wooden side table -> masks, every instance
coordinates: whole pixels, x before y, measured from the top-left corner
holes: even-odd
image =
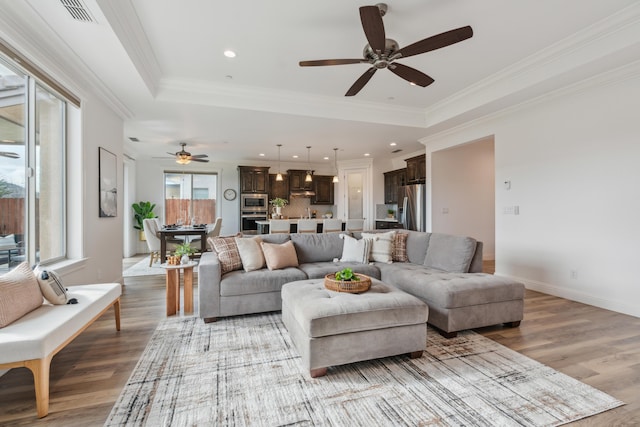
[[[186,264],[174,265],[169,265],[165,263],[160,265],[166,270],[166,316],[176,315],[180,308],[180,270],[184,270],[184,313],[193,313],[193,268],[198,264],[195,262],[190,262]]]

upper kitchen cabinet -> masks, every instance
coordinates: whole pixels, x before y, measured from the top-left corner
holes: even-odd
[[[334,189],[333,176],[317,175],[313,177],[313,183],[315,195],[311,197],[310,203],[314,205],[334,205]]]
[[[269,167],[243,166],[237,166],[240,173],[240,187],[242,193],[269,193],[269,175],[268,173]]]
[[[289,200],[289,178],[287,174],[283,174],[283,181],[276,181],[276,174],[269,174],[269,199],[272,200],[275,198],[280,198],[284,199]]]
[[[407,183],[411,184],[416,183],[424,183],[426,180],[426,155],[425,154],[418,156],[407,159],[405,159],[407,166],[407,171],[406,175],[407,179]]]
[[[407,169],[403,168],[404,169],[400,169],[384,173],[384,199],[386,204],[398,204],[398,188],[405,185],[406,181]]]
[[[306,170],[288,170],[287,174],[289,178],[289,192],[308,191],[313,191],[313,182],[305,182]]]

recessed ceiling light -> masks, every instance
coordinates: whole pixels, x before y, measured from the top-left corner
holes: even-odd
[[[325,160],[329,160],[329,158],[330,157],[326,156],[322,158]]]
[[[366,157],[370,156],[370,153],[365,153],[364,156]]]
[[[415,86],[416,86],[416,83],[412,82],[410,82],[410,85]]]
[[[293,155],[292,157],[297,159],[299,156],[297,155]]]
[[[234,58],[236,57],[236,53],[234,51],[230,50],[225,50],[224,53],[225,56],[229,58]]]
[[[395,146],[398,144],[396,142],[392,142],[391,141],[390,146]]]
[[[259,153],[260,158],[261,157],[264,157],[266,155],[263,153]]]

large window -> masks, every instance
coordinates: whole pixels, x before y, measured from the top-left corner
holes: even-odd
[[[0,57],[0,270],[7,270],[24,260],[31,264],[51,262],[66,257],[65,172],[65,120],[66,102],[42,85],[32,76]]]
[[[217,206],[217,175],[208,173],[197,173],[165,172],[164,176],[165,188],[165,223],[170,224],[210,224],[215,222]]]

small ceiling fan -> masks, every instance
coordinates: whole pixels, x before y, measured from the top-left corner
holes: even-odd
[[[187,164],[192,161],[197,162],[209,162],[208,158],[207,160],[208,155],[204,154],[197,155],[193,155],[185,150],[186,144],[185,142],[180,142],[181,150],[175,153],[166,153],[176,157],[175,158],[177,163],[182,164]]]
[[[372,66],[360,76],[344,96],[354,96],[366,85],[378,69],[386,68],[398,76],[415,85],[425,87],[434,82],[433,78],[411,67],[395,62],[396,60],[424,53],[454,44],[472,37],[473,31],[469,25],[429,37],[402,48],[392,39],[387,39],[382,18],[387,12],[387,4],[379,3],[374,6],[364,6],[359,8],[362,26],[368,42],[363,51],[363,59],[338,59],[299,61],[301,67],[310,66],[344,65],[348,64],[367,63]]]

